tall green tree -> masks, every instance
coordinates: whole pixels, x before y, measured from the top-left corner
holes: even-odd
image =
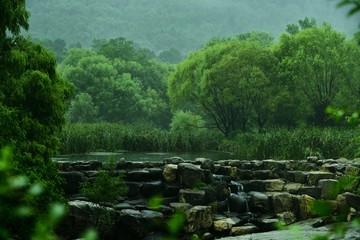
[[[45,192],[39,200],[34,202],[34,206],[39,215],[47,208],[49,202],[61,200],[61,182],[57,168],[50,158],[57,150],[60,142],[56,136],[65,120],[63,116],[66,108],[66,103],[71,93],[71,86],[63,79],[58,76],[54,56],[45,48],[19,35],[21,28],[28,29],[28,13],[23,0],[17,1],[4,0],[0,4],[1,15],[0,32],[0,126],[0,147],[9,146],[13,149],[14,156],[12,164],[17,174],[22,174],[28,177],[31,183],[37,182],[42,184]],[[14,236],[23,239],[28,239],[34,229],[34,222],[27,218],[27,222],[15,223],[10,230]],[[20,199],[24,204],[28,204],[27,199]]]
[[[0,39],[3,40],[7,37],[7,31],[14,35],[18,35],[22,28],[28,31],[29,25],[28,23],[29,13],[26,8],[25,0],[14,1],[10,0],[4,0],[0,2],[0,9],[1,13],[0,20]]]
[[[301,90],[313,112],[312,122],[318,125],[325,125],[328,119],[325,110],[327,106],[336,104],[336,100],[345,89],[357,89],[357,84],[354,74],[359,63],[353,56],[358,54],[357,46],[351,42],[346,40],[344,35],[336,31],[327,25],[324,26],[312,26],[292,35],[284,34],[280,37],[277,53],[281,63],[282,74],[286,75],[289,82],[295,85],[294,90]]]
[[[174,108],[178,108],[187,102],[199,103],[205,113],[211,117],[216,127],[226,136],[228,136],[235,131],[240,130],[245,131],[247,125],[255,112],[263,117],[264,110],[259,107],[266,104],[267,99],[265,96],[268,92],[272,70],[276,63],[276,59],[270,51],[261,47],[256,43],[245,41],[241,41],[236,40],[226,40],[212,41],[203,49],[193,54],[189,58],[179,65],[169,81],[169,94],[171,102]],[[263,126],[266,117],[258,122]]]
[[[88,117],[84,118],[78,118],[76,107],[80,103],[79,100],[85,100],[83,94],[87,94],[91,97],[93,106],[98,110],[97,120],[103,120],[111,122],[120,122],[149,121],[163,126],[167,126],[170,120],[170,114],[166,92],[166,79],[168,75],[169,67],[150,59],[139,61],[135,59],[124,60],[121,54],[108,56],[106,52],[99,53],[92,50],[80,49],[70,49],[67,56],[59,67],[61,74],[75,85],[76,94],[81,94],[82,98],[78,98],[73,100],[68,117],[73,116],[72,121],[95,120]],[[107,49],[117,49],[119,42],[117,39],[113,45],[110,40],[103,42]],[[129,45],[132,52],[136,53],[134,49]],[[85,103],[90,104],[90,100]],[[125,40],[123,42],[129,42]]]

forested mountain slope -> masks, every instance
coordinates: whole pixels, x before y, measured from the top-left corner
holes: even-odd
[[[121,36],[138,44],[142,47],[149,48],[158,52],[173,47],[178,49],[184,54],[200,47],[211,38],[223,36],[231,36],[250,31],[263,31],[272,33],[275,37],[285,30],[287,24],[296,23],[298,19],[302,19],[307,16],[313,17],[319,22],[328,22],[336,29],[346,33],[350,37],[357,29],[357,21],[346,16],[347,8],[336,9],[336,1],[322,0],[202,0],[74,0],[48,0],[44,1],[34,0],[27,0],[27,6],[31,13],[30,22],[30,35],[35,38],[46,39],[64,39],[68,45],[79,42],[84,46],[90,46],[94,39],[103,38],[107,39]]]

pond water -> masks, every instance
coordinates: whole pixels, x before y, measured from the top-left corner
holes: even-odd
[[[139,161],[162,162],[166,158],[177,156],[182,158],[185,160],[193,160],[200,157],[207,158],[214,160],[214,161],[219,160],[229,159],[233,158],[230,153],[222,152],[182,152],[178,153],[174,152],[119,152],[91,152],[86,154],[75,154],[61,155],[52,157],[53,160],[58,161],[82,161],[97,160],[105,162],[107,161],[114,160],[124,159],[127,161]]]

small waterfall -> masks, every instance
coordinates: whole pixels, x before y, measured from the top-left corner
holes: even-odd
[[[244,192],[244,188],[242,184],[238,182],[233,181],[232,180],[229,188],[231,193],[228,199],[228,212],[231,212],[231,208],[237,210],[236,212],[240,214],[243,218],[249,219],[253,216],[251,212],[250,211],[246,193]],[[243,206],[234,206],[230,207],[231,203],[233,204],[236,203]]]

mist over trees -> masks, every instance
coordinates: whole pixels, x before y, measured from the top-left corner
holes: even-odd
[[[83,46],[90,47],[94,39],[112,39],[121,36],[132,41],[144,48],[148,48],[159,54],[163,51],[169,52],[173,48],[178,49],[182,55],[204,46],[206,42],[215,37],[228,37],[243,33],[254,31],[268,32],[276,38],[284,30],[287,24],[302,19],[306,16],[313,17],[320,23],[326,22],[330,24],[336,29],[350,36],[357,30],[357,23],[346,16],[347,8],[336,9],[336,1],[320,0],[305,0],[301,1],[295,0],[208,0],[186,0],[182,1],[170,0],[105,0],[101,1],[89,0],[64,0],[60,1],[50,0],[45,1],[27,0],[27,5],[31,14],[29,34],[34,38],[55,40],[60,38],[65,40],[68,45],[79,43]]]

